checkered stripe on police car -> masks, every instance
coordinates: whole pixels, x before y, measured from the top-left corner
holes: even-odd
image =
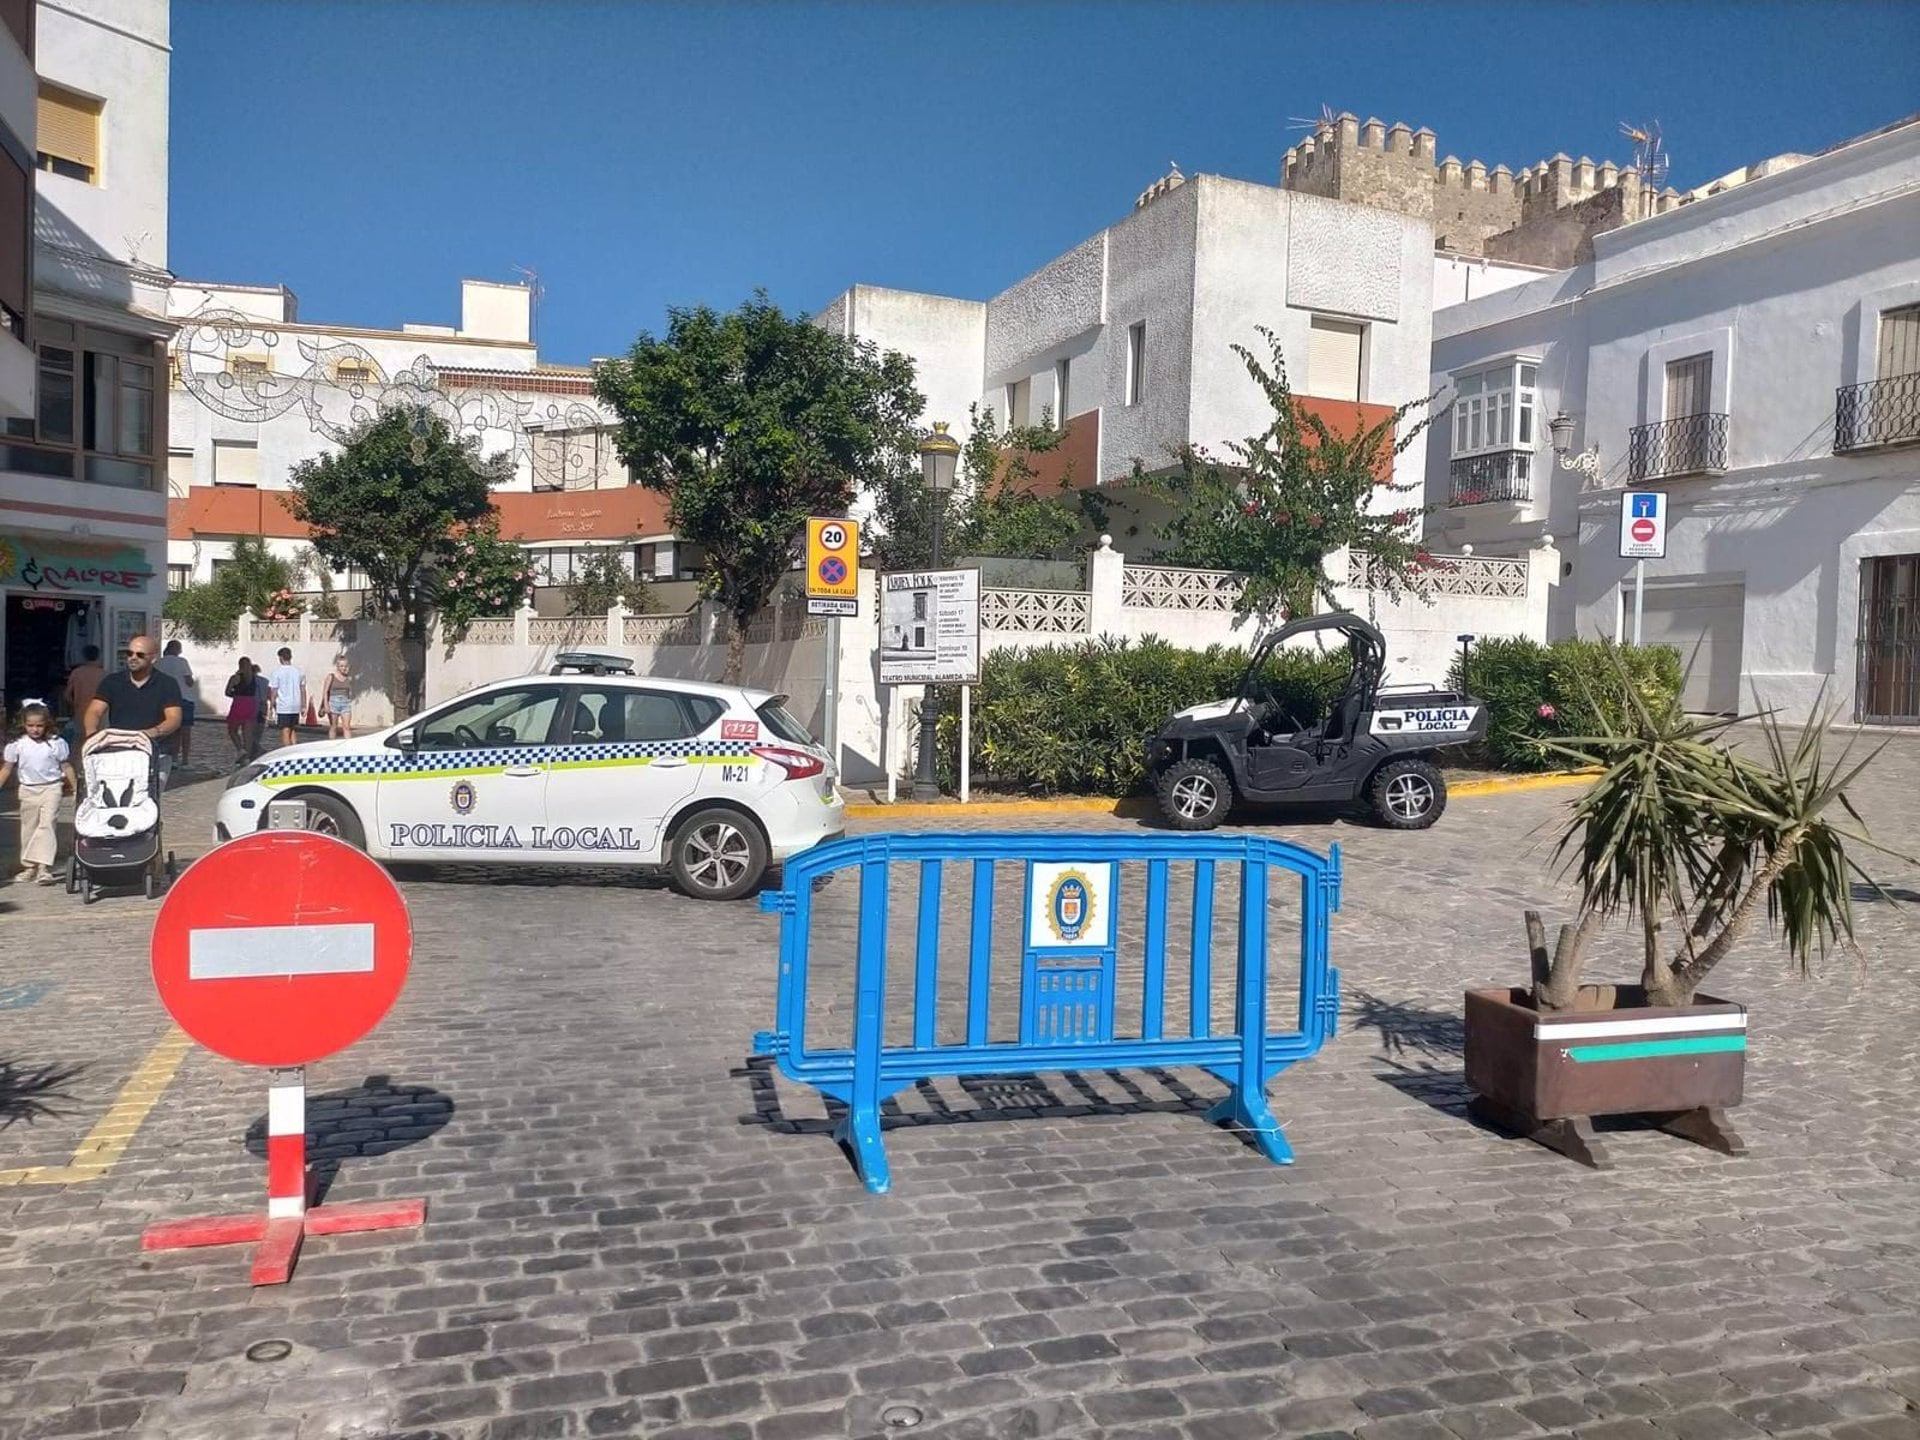
[[[750,756],[754,743],[745,741],[688,740],[500,748],[433,752],[430,758],[421,754],[387,753],[307,756],[278,761],[269,760],[259,783],[271,786],[319,776],[340,780],[370,779],[382,776],[426,779],[444,776],[494,773],[512,766],[536,764],[548,767],[642,765],[657,758],[676,757],[695,763],[724,763]]]

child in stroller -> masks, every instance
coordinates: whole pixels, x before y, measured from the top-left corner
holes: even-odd
[[[163,875],[172,875],[172,857],[161,860],[162,835],[158,799],[160,788],[152,741],[141,731],[106,729],[87,739],[82,751],[83,784],[75,815],[75,851],[68,882],[68,891],[84,890],[83,900],[90,905],[107,884],[144,885],[148,899],[158,895]]]

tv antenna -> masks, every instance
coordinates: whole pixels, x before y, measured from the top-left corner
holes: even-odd
[[[537,344],[537,322],[538,306],[544,295],[544,287],[537,272],[532,268],[514,264],[509,267],[519,276],[530,292],[530,338]]]
[[[1669,157],[1664,149],[1659,121],[1653,120],[1640,127],[1622,122],[1619,131],[1634,144],[1633,168],[1640,176],[1646,188],[1657,190],[1665,180],[1669,169]]]
[[[1316,131],[1322,128],[1337,128],[1338,116],[1329,105],[1323,104],[1319,118],[1289,117],[1289,128]]]

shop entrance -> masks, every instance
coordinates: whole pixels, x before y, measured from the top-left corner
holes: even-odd
[[[0,686],[10,715],[26,698],[43,698],[58,711],[60,694],[69,670],[79,661],[83,645],[100,643],[101,630],[98,600],[8,593],[4,605],[4,671]]]

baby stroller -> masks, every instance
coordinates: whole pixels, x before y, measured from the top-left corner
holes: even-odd
[[[142,886],[149,900],[159,894],[163,878],[174,875],[173,855],[161,859],[162,834],[158,801],[159,783],[151,740],[142,732],[108,729],[93,735],[83,746],[83,783],[75,814],[75,849],[68,873],[68,892],[83,891],[83,903],[91,904],[107,886]]]

